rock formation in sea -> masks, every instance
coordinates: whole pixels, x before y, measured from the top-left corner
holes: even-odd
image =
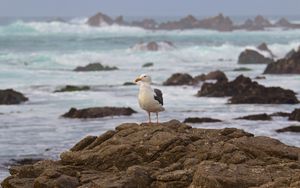
[[[300,50],[299,50],[296,52],[292,51],[286,55],[286,58],[283,58],[269,64],[268,65],[266,68],[264,72],[264,74],[300,74]]]
[[[259,45],[257,47],[258,50],[263,51],[268,53],[270,58],[273,59],[276,57],[273,53],[269,48],[265,42],[264,42]]]
[[[18,104],[28,101],[28,98],[26,97],[21,93],[12,89],[6,89],[4,90],[0,90],[0,105],[7,105]]]
[[[219,70],[215,70],[217,71],[213,71],[206,74],[202,74],[194,77],[195,80],[200,81],[212,80],[223,81],[227,82],[228,80],[228,79],[224,72],[223,72]]]
[[[125,107],[92,107],[94,108],[89,108],[81,109],[71,108],[68,112],[61,116],[68,118],[78,118],[82,119],[91,118],[100,118],[110,116],[129,116],[137,112],[132,109],[133,108]]]
[[[254,50],[248,49],[244,50],[246,51],[241,52],[238,58],[238,63],[241,64],[267,64],[273,62],[273,59],[269,58],[264,56],[258,52]]]
[[[27,165],[10,167],[10,176],[3,180],[1,184],[3,188],[22,187],[50,188],[51,187],[77,188],[92,187],[137,187],[212,187],[221,188],[268,187],[272,188],[283,187],[300,187],[300,181],[299,148],[286,145],[275,139],[262,136],[256,136],[235,128],[215,129],[201,129],[193,128],[176,120],[159,124],[147,124],[125,123],[99,136],[87,136],[68,151],[62,153],[58,161],[47,160]]]
[[[85,66],[79,66],[74,69],[74,71],[79,72],[95,71],[104,71],[117,70],[118,68],[114,66],[110,67],[111,66],[105,66],[100,63],[91,63]]]
[[[218,97],[231,96],[229,102],[233,104],[295,104],[299,103],[299,102],[294,91],[277,87],[266,87],[257,83],[256,81],[252,81],[250,78],[240,75],[235,80],[228,82],[204,83],[199,91],[198,90],[197,96],[202,97],[202,96],[211,97]]]
[[[187,123],[211,123],[222,122],[221,120],[212,118],[204,117],[198,118],[200,117],[189,117],[187,118],[182,122]]]
[[[265,113],[261,114],[249,115],[237,118],[236,119],[252,120],[255,121],[259,120],[262,121],[268,121],[272,120],[272,117],[269,115]]]
[[[148,42],[141,42],[134,45],[131,49],[137,51],[156,51],[167,50],[171,50],[175,48],[175,46],[172,42],[168,41],[152,41]]]
[[[69,92],[82,91],[86,91],[90,90],[90,87],[88,86],[79,86],[71,85],[67,85],[63,87],[54,91],[55,92]]]
[[[166,86],[170,86],[174,85],[172,86],[185,85],[195,85],[197,82],[197,80],[196,80],[190,75],[186,73],[176,73],[174,74],[173,74],[162,84]]]

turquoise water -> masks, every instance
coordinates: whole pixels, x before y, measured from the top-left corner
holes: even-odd
[[[114,26],[98,28],[93,28],[84,24],[86,19],[74,19],[67,23],[38,21],[16,21],[0,25],[0,89],[13,88],[24,93],[31,100],[22,105],[0,106],[0,180],[7,175],[7,167],[11,159],[31,157],[57,158],[59,153],[69,148],[86,135],[98,135],[110,129],[123,122],[141,122],[146,121],[147,116],[139,109],[136,98],[138,90],[137,86],[122,86],[123,82],[131,81],[140,74],[147,73],[151,75],[154,83],[164,92],[166,111],[160,115],[162,121],[173,119],[182,120],[187,117],[193,116],[221,118],[225,123],[204,124],[200,127],[218,128],[229,127],[241,128],[258,135],[264,135],[276,138],[287,144],[300,146],[299,136],[291,133],[277,134],[275,130],[298,122],[289,122],[284,118],[276,118],[270,122],[252,122],[232,119],[240,116],[265,112],[270,113],[280,111],[291,111],[300,105],[227,105],[227,98],[198,98],[194,96],[200,87],[164,87],[160,84],[174,72],[187,72],[195,76],[199,74],[219,69],[224,71],[231,80],[241,73],[232,70],[241,66],[236,63],[239,53],[246,48],[253,48],[262,42],[266,42],[269,47],[278,58],[282,57],[290,50],[300,45],[300,30],[283,30],[279,29],[255,32],[237,31],[226,33],[204,30],[168,31],[148,31],[138,28]],[[118,117],[84,121],[63,119],[60,116],[72,107],[82,108],[92,106],[129,106],[140,112],[130,117]],[[266,75],[267,79],[258,81],[266,86],[279,86],[291,89],[299,93],[300,76],[274,76]],[[173,42],[176,47],[170,50],[166,49],[158,52],[147,52],[131,48],[139,41],[160,41],[167,40]],[[120,70],[105,72],[94,72],[80,73],[71,71],[77,66],[84,65],[93,62],[100,62],[106,65],[117,66]],[[86,84],[92,86],[92,91],[68,93],[53,93],[54,90],[66,84],[82,85]],[[252,71],[242,73],[253,78],[263,73],[265,65],[247,65]],[[154,62],[154,67],[146,69],[141,66],[147,62]]]

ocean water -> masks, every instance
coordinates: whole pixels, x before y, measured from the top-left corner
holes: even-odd
[[[203,30],[168,31],[148,31],[140,28],[113,26],[94,28],[85,25],[86,18],[76,18],[64,23],[60,22],[34,21],[11,21],[3,22],[0,26],[0,89],[13,88],[25,94],[30,100],[22,105],[0,105],[0,180],[8,175],[7,167],[11,164],[11,159],[32,158],[41,158],[57,159],[62,151],[66,150],[87,135],[98,135],[124,122],[147,122],[147,115],[139,107],[137,101],[138,86],[122,86],[124,82],[134,80],[139,74],[146,73],[151,75],[155,86],[163,91],[166,111],[160,114],[160,121],[167,121],[173,119],[182,120],[187,117],[209,117],[223,119],[222,123],[194,125],[194,127],[215,128],[234,127],[243,129],[256,135],[261,135],[273,137],[289,145],[300,146],[300,139],[298,134],[292,133],[275,133],[276,129],[299,123],[287,121],[287,118],[275,117],[272,122],[235,120],[234,118],[246,115],[261,113],[271,113],[281,111],[288,112],[300,107],[300,105],[227,105],[227,98],[199,98],[194,96],[202,85],[169,87],[162,86],[162,82],[166,80],[172,73],[181,72],[186,72],[194,76],[219,69],[225,72],[230,80],[241,74],[254,78],[263,72],[265,65],[245,65],[253,70],[246,72],[236,72],[232,70],[241,66],[237,64],[238,54],[246,48],[253,48],[262,42],[266,42],[269,47],[278,58],[282,57],[293,48],[297,48],[300,44],[300,30],[289,30],[277,29],[264,31],[250,32],[245,31],[223,32]],[[85,120],[64,119],[60,116],[72,107],[81,108],[95,106],[128,106],[139,112],[129,117],[109,117],[101,119]],[[294,90],[300,99],[300,75],[266,75],[266,79],[257,81],[265,86],[279,86]],[[162,41],[164,40],[172,41],[176,47],[171,50],[167,49],[156,52],[147,52],[130,48],[141,41]],[[85,65],[93,62],[100,62],[105,65],[117,66],[120,70],[103,72],[72,72],[76,66]],[[53,91],[67,84],[78,85],[90,85],[93,90],[84,92],[60,93],[54,93]],[[149,68],[141,68],[145,62],[154,62],[154,66]]]

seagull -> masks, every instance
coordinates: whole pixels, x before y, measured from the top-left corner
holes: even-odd
[[[156,113],[157,123],[158,125],[158,112],[164,111],[165,110],[163,106],[163,95],[160,89],[152,89],[150,83],[151,85],[151,77],[145,74],[141,74],[138,78],[135,79],[135,83],[139,84],[139,90],[138,99],[140,107],[144,110],[148,112],[149,122],[150,124],[151,122],[151,112],[154,113]]]

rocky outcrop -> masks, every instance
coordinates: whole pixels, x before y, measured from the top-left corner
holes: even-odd
[[[60,89],[53,91],[56,92],[70,92],[81,91],[85,91],[90,90],[90,87],[88,86],[80,86],[70,85],[66,85],[66,86]]]
[[[296,53],[292,53],[286,58],[280,59],[272,63],[268,64],[264,72],[264,74],[300,74],[300,51],[299,49]]]
[[[290,113],[289,120],[294,121],[300,121],[300,108],[299,109],[295,109],[291,114]]]
[[[190,29],[197,28],[198,22],[198,21],[194,16],[190,15],[187,16],[183,18],[178,21],[170,21],[165,23],[161,23],[158,27],[159,29],[166,30],[175,30]]]
[[[279,133],[288,132],[294,132],[299,133],[300,131],[300,126],[298,125],[299,126],[295,125],[290,126],[279,129],[278,129],[275,131]]]
[[[74,69],[74,71],[80,72],[95,71],[104,71],[117,70],[118,68],[114,66],[113,67],[107,66],[105,66],[100,63],[91,63],[85,66],[79,66]]]
[[[222,122],[221,120],[217,119],[210,118],[204,117],[200,118],[198,117],[191,117],[187,118],[182,122],[187,123],[209,123]]]
[[[275,25],[275,26],[280,27],[294,29],[300,28],[300,24],[296,24],[290,23],[286,18],[282,18],[276,22]]]
[[[176,73],[172,75],[171,76],[171,77],[166,80],[163,84],[163,85],[167,86],[186,85],[193,85],[197,83],[197,81],[190,75],[186,73]]]
[[[259,45],[257,47],[258,50],[263,51],[268,53],[270,58],[274,59],[276,57],[273,53],[268,47],[266,43],[262,42],[264,43],[262,43]]]
[[[212,30],[223,31],[232,31],[234,27],[233,24],[232,20],[228,17],[224,17],[223,14],[220,14],[214,17],[207,18],[199,21],[199,28],[212,29]]]
[[[21,93],[12,89],[7,89],[3,90],[0,90],[0,105],[7,105],[18,104],[22,103],[29,100],[28,99],[27,97],[26,97]]]
[[[168,41],[162,41],[158,42],[154,41],[149,41],[151,42],[141,42],[137,44],[136,44],[130,49],[137,51],[156,51],[167,50],[171,50],[175,48],[174,44],[172,42]]]
[[[259,120],[264,121],[268,121],[272,120],[272,117],[270,115],[263,113],[265,114],[258,114],[245,116],[237,118],[236,119],[252,120],[256,121]]]
[[[154,66],[154,63],[150,62],[143,64],[142,67],[145,68]]]
[[[214,80],[220,81],[224,81],[227,82],[228,80],[228,79],[224,72],[220,71],[221,70],[218,70],[210,72],[209,73],[205,75],[206,74],[202,74],[195,77],[194,79],[198,81]]]
[[[88,108],[82,109],[71,108],[68,112],[61,116],[68,118],[78,118],[82,119],[91,118],[100,118],[110,116],[129,116],[137,112],[132,109],[128,107],[127,108],[121,107],[96,107],[92,108]]]
[[[257,16],[253,19],[255,20],[247,19],[244,24],[236,28],[240,29],[244,29],[252,31],[263,30],[268,27],[273,27],[273,26],[268,19],[267,19],[260,15]]]
[[[279,87],[266,87],[257,83],[257,82],[253,81],[249,78],[241,75],[234,80],[230,82],[204,83],[201,88],[198,92],[197,96],[202,97],[202,96],[211,97],[220,97],[231,96],[229,102],[233,104],[290,104],[294,104],[299,103],[295,93],[291,90],[283,89]]]
[[[87,22],[88,25],[96,27],[103,26],[112,25],[114,23],[113,19],[108,16],[100,12],[95,15],[89,18]]]
[[[175,120],[159,124],[145,124],[127,123],[119,125],[115,130],[111,130],[99,136],[89,136],[83,139],[70,150],[60,154],[60,161],[41,161],[32,165],[27,165],[10,168],[11,175],[1,183],[3,188],[18,187],[59,187],[70,188],[77,187],[81,188],[86,187],[154,187],[211,187],[226,188],[233,187],[237,188],[252,187],[297,187],[300,183],[299,148],[288,146],[274,139],[261,136],[256,137],[239,129],[229,128],[217,130],[192,128]]]
[[[238,58],[238,63],[241,64],[267,64],[272,62],[273,60],[264,56],[258,52],[254,50],[248,49],[247,49],[241,53]]]
[[[132,22],[131,26],[132,25],[133,26],[140,27],[146,29],[151,29],[149,30],[156,29],[158,24],[157,24],[155,20],[151,19],[145,19],[141,21],[136,21]]]

